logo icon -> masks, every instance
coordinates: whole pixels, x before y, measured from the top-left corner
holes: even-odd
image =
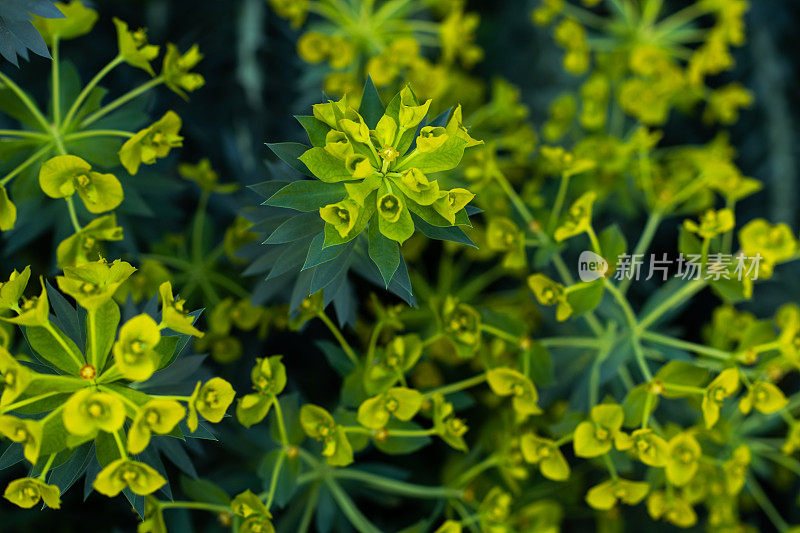
[[[601,256],[591,251],[587,250],[581,253],[579,257],[578,272],[579,278],[585,282],[590,282],[604,277],[609,267],[607,261]]]

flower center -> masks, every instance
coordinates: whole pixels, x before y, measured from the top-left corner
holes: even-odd
[[[83,365],[79,371],[79,376],[83,379],[90,380],[95,379],[96,375],[96,369],[92,364]]]

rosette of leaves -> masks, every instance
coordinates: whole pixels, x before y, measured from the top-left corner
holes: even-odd
[[[291,303],[292,310],[307,296],[322,290],[325,305],[333,301],[342,322],[350,317],[353,304],[347,275],[350,270],[387,289],[413,305],[414,299],[406,265],[400,252],[400,246],[418,230],[429,238],[473,245],[461,227],[470,225],[469,214],[476,212],[467,205],[475,195],[463,188],[446,190],[436,177],[458,166],[466,149],[480,143],[471,137],[463,125],[461,107],[445,113],[429,123],[424,120],[432,101],[419,102],[410,87],[405,87],[385,108],[372,83],[368,80],[358,111],[349,106],[346,98],[313,106],[313,116],[296,116],[308,135],[311,146],[298,143],[280,143],[267,145],[279,158],[299,173],[312,179],[272,180],[253,186],[253,190],[265,198],[263,205],[270,207],[266,217],[257,222],[251,230],[263,233],[266,251],[254,244],[242,252],[253,261],[246,274],[267,273],[265,293],[274,292],[294,279]]]
[[[214,435],[199,418],[216,423],[221,420],[234,395],[231,385],[217,377],[201,383],[196,377],[201,357],[182,355],[191,336],[203,335],[192,325],[199,313],[186,314],[179,299],[174,298],[168,282],[160,289],[161,309],[155,296],[139,310],[131,303],[121,307],[112,299],[115,291],[135,270],[129,263],[101,261],[68,268],[56,280],[60,291],[43,281],[35,296],[25,297],[31,270],[14,271],[7,282],[0,283],[2,321],[19,326],[32,352],[27,356],[14,357],[9,350],[0,347],[0,372],[3,389],[0,398],[0,435],[12,443],[4,450],[4,468],[25,461],[29,466],[29,476],[13,482],[6,488],[5,498],[25,508],[36,504],[40,496],[49,507],[58,507],[61,495],[85,474],[86,494],[94,490],[111,497],[123,492],[140,515],[144,516],[144,496],[158,490],[171,497],[162,455],[189,475],[196,476],[191,460],[176,439],[197,438],[214,440]],[[75,299],[77,309],[64,297]]]
[[[49,46],[52,56],[48,101],[46,106],[37,101],[29,92],[5,74],[0,71],[0,110],[10,119],[11,126],[3,122],[0,137],[0,231],[8,233],[7,253],[19,249],[48,231],[55,231],[57,243],[74,238],[59,255],[59,266],[97,259],[97,243],[120,240],[122,221],[118,226],[116,216],[153,216],[161,200],[153,194],[153,202],[143,200],[154,185],[146,179],[128,180],[121,178],[125,173],[136,174],[141,165],[151,165],[182,144],[180,118],[171,111],[156,121],[144,111],[148,100],[142,97],[155,87],[165,85],[182,96],[202,85],[203,77],[190,71],[202,57],[195,47],[183,54],[168,44],[160,74],[156,75],[151,64],[161,48],[148,43],[145,30],[131,28],[123,21],[114,19],[118,45],[117,54],[86,83],[82,83],[74,65],[59,54],[60,42],[90,33],[98,18],[98,13],[75,0],[68,3],[58,2],[53,8],[62,18],[34,18],[33,23],[42,35],[45,55]],[[100,85],[116,68],[124,64],[144,70],[151,78],[113,99],[105,99],[109,91]],[[117,229],[105,234],[96,231],[95,223]],[[75,241],[91,241],[84,254],[76,250],[86,243]],[[59,200],[60,208],[50,208],[51,199]]]

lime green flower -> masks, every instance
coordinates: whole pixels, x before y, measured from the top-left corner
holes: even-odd
[[[269,0],[269,2],[278,15],[289,20],[293,28],[297,28],[303,24],[309,9],[309,0]]]
[[[152,433],[167,434],[185,417],[186,410],[177,400],[155,398],[150,400],[140,408],[132,422],[127,435],[127,448],[129,453],[138,454],[145,450],[150,440]]]
[[[511,511],[511,507],[513,500],[512,495],[499,487],[492,487],[488,492],[482,501],[478,509],[480,531],[491,533],[500,533],[508,530],[507,526]]]
[[[247,490],[234,498],[231,502],[230,506],[233,513],[245,519],[244,520],[238,531],[249,533],[274,533],[274,528],[271,523],[271,514],[260,498],[249,490]]]
[[[122,164],[131,175],[135,175],[138,171],[140,164],[150,165],[155,163],[157,158],[163,158],[167,156],[172,148],[182,146],[183,137],[179,135],[182,124],[180,117],[172,111],[167,111],[163,117],[149,127],[139,131],[124,143],[118,153]]]
[[[179,333],[201,337],[204,334],[193,326],[193,317],[189,316],[184,309],[185,301],[174,297],[173,294],[171,282],[167,281],[160,285],[159,292],[162,304],[162,321],[163,325]]]
[[[162,510],[158,499],[152,496],[145,496],[145,511],[143,521],[137,526],[137,533],[167,533],[167,529]]]
[[[442,147],[449,137],[445,128],[443,127],[424,126],[420,131],[420,133],[416,140],[418,151],[424,153],[433,152]]]
[[[24,457],[34,466],[38,459],[41,447],[43,435],[43,428],[41,422],[29,419],[22,419],[9,415],[0,415],[0,434],[11,440],[12,442],[22,444]]]
[[[554,233],[554,238],[558,243],[573,236],[586,232],[591,227],[592,207],[596,197],[595,192],[589,191],[576,200],[572,205],[567,212],[564,220]]]
[[[11,318],[0,316],[0,320],[22,326],[45,326],[49,321],[49,310],[50,310],[47,292],[44,285],[44,280],[40,278],[41,287],[42,287],[40,295],[26,299],[17,307],[15,302],[14,308],[19,315]],[[13,295],[24,290],[25,285],[17,286],[16,283],[10,286],[12,290],[7,291]],[[28,281],[22,274],[17,279]]]
[[[328,224],[330,224],[339,234],[343,238],[347,237],[356,224],[359,214],[359,205],[354,201],[349,198],[335,204],[329,204],[319,209],[321,218]]]
[[[602,404],[593,407],[590,413],[590,421],[583,421],[577,427],[574,434],[574,451],[577,456],[590,458],[604,455],[610,451],[615,441],[619,442],[623,449],[629,447],[630,439],[621,430],[625,417],[622,407],[616,404]]]
[[[520,440],[520,447],[525,461],[532,464],[537,464],[543,476],[556,481],[562,481],[568,479],[570,475],[570,468],[568,463],[559,448],[553,440],[543,438],[533,434],[529,433],[522,436]]]
[[[731,458],[723,463],[722,467],[725,478],[725,483],[728,494],[734,495],[740,493],[746,481],[749,466],[752,459],[752,453],[750,449],[747,445],[743,444],[733,450]]]
[[[18,363],[16,359],[8,352],[6,348],[0,346],[0,385],[2,385],[2,394],[0,397],[0,407],[7,406],[23,393],[33,378],[33,373],[24,366]]]
[[[662,519],[679,527],[687,528],[693,526],[697,520],[697,516],[693,508],[689,502],[675,493],[668,495],[663,491],[655,491],[647,498],[647,507],[649,515],[654,519]]]
[[[414,224],[409,210],[402,196],[388,191],[388,187],[383,186],[379,191],[377,201],[377,210],[379,214],[378,222],[380,231],[383,235],[402,244],[414,233]]]
[[[650,487],[649,483],[645,482],[638,482],[617,478],[607,480],[591,488],[586,495],[586,501],[592,507],[599,510],[609,510],[615,507],[618,501],[628,505],[635,505],[642,501],[648,494]]]
[[[2,186],[0,186],[0,231],[7,231],[13,229],[15,225],[17,216],[17,209],[13,202],[10,199],[6,189]]]
[[[432,100],[428,100],[423,104],[420,105],[409,86],[405,86],[400,92],[399,117],[399,127],[401,131],[414,128],[427,116]]]
[[[640,461],[648,466],[659,467],[664,467],[668,462],[670,448],[667,442],[662,438],[656,434],[652,428],[636,429],[630,436],[632,450]],[[623,439],[617,444],[622,444],[622,446],[617,446],[618,449],[626,449],[626,445],[622,443]]]
[[[188,402],[189,414],[187,420],[187,425],[192,432],[196,431],[198,424],[198,413],[207,420],[213,423],[217,423],[221,421],[230,405],[233,401],[236,393],[230,383],[216,376],[201,386],[201,382],[198,382]]]
[[[462,533],[463,529],[461,523],[457,521],[453,520],[446,520],[441,526],[434,531],[434,533]]]
[[[126,417],[126,411],[121,399],[117,395],[99,391],[93,388],[84,388],[74,393],[64,405],[62,416],[64,426],[71,435],[87,440],[93,438],[100,431],[111,433],[118,431],[122,426]]]
[[[345,466],[353,462],[353,452],[352,447],[342,427],[337,424],[333,418],[324,408],[311,404],[305,404],[300,411],[300,422],[306,434],[313,439],[323,442],[323,449],[322,453],[326,458],[329,465],[336,466]]]
[[[699,459],[702,454],[702,450],[696,439],[688,433],[682,432],[670,439],[669,444],[669,453],[666,465],[666,475],[668,480],[673,484],[677,486],[682,486],[689,482],[697,472],[699,465]]]
[[[265,418],[277,395],[281,393],[286,385],[287,379],[285,367],[281,361],[282,356],[277,355],[268,358],[258,359],[251,372],[251,380],[256,393],[251,393],[239,399],[236,409],[237,418],[245,427],[249,427]]]
[[[422,342],[418,335],[412,334],[403,336],[395,336],[383,352],[378,356],[376,363],[367,369],[367,380],[366,386],[369,393],[385,390],[399,380],[401,376],[414,367],[422,354]]]
[[[117,18],[112,20],[116,26],[118,42],[119,54],[128,64],[146,71],[153,77],[155,74],[150,63],[159,53],[159,46],[148,44],[146,31],[141,28],[133,32],[129,30],[128,24]]]
[[[759,272],[763,272],[763,277],[770,277],[773,266],[792,257],[797,250],[797,242],[789,226],[785,224],[778,224],[772,225],[764,219],[756,219],[751,221],[739,230],[739,243],[746,256],[753,257],[759,254],[763,257]]]
[[[505,217],[494,217],[490,219],[486,232],[486,244],[490,250],[501,252],[505,252],[505,256],[503,260],[503,266],[512,269],[516,269],[525,267],[527,263],[525,252],[525,243],[524,234],[514,222]]]
[[[64,267],[64,275],[56,278],[60,290],[74,298],[78,304],[90,311],[96,310],[112,299],[117,290],[136,270],[129,263],[117,260],[110,264],[101,260],[94,262],[89,262],[76,266],[70,266]]]
[[[725,398],[735,395],[739,388],[739,372],[737,368],[729,368],[722,371],[705,389],[701,407],[706,427],[709,429],[715,425],[719,418],[720,410]]]
[[[30,267],[26,266],[21,273],[14,269],[9,277],[9,280],[5,282],[0,282],[0,310],[12,309],[16,307],[26,288],[30,277]]]
[[[185,91],[192,92],[206,84],[202,75],[190,72],[204,57],[200,54],[198,45],[193,45],[186,53],[182,55],[174,43],[168,43],[166,52],[163,61],[161,75],[164,79],[165,84],[184,99],[188,99]]]
[[[774,384],[765,381],[757,380],[748,389],[747,393],[741,400],[739,406],[740,410],[745,414],[749,413],[753,407],[760,412],[766,414],[770,414],[778,411],[787,405],[788,401],[783,392]]]
[[[565,321],[572,313],[572,307],[567,301],[565,289],[563,285],[552,280],[542,274],[534,274],[528,277],[528,284],[530,288],[534,293],[538,302],[543,305],[549,306],[556,305],[556,319],[559,321]]]
[[[465,303],[457,301],[455,298],[448,296],[445,301],[442,312],[442,320],[444,332],[455,345],[457,353],[462,357],[471,357],[480,346],[481,338],[481,317],[477,310]]]
[[[402,421],[409,421],[416,415],[422,405],[424,397],[420,392],[404,387],[394,387],[381,394],[365,400],[359,407],[357,418],[359,423],[370,429],[380,429],[386,426],[392,416]]]
[[[734,228],[735,223],[733,210],[728,209],[722,209],[718,211],[709,210],[701,215],[699,223],[689,220],[684,220],[684,227],[694,233],[705,239],[710,239],[716,236],[727,232]]]
[[[538,394],[532,381],[518,371],[508,368],[497,368],[486,371],[487,380],[490,387],[495,394],[503,396],[513,396],[512,404],[515,411],[522,415],[528,415],[539,414],[542,412],[537,404],[538,400]]]
[[[154,469],[147,464],[124,458],[120,458],[107,465],[97,476],[93,484],[94,489],[109,497],[114,497],[127,487],[135,494],[142,495],[151,494],[166,484],[166,480]]]
[[[116,224],[116,215],[110,214],[95,219],[85,226],[78,232],[63,241],[58,245],[56,253],[58,266],[62,268],[100,259],[102,250],[101,243],[105,241],[118,241],[123,239],[123,229]]]
[[[433,416],[434,428],[437,435],[449,445],[455,449],[465,452],[467,451],[467,446],[463,436],[468,430],[468,427],[464,421],[456,416],[453,405],[445,400],[443,395],[436,393],[433,397]]]
[[[209,158],[203,158],[196,164],[182,163],[178,165],[178,171],[182,178],[195,182],[203,191],[210,193],[220,193],[225,194],[233,192],[237,190],[237,185],[233,183],[227,184],[218,184],[219,177],[216,171],[212,167]]]
[[[7,500],[22,508],[28,509],[42,501],[49,507],[55,509],[60,509],[60,489],[55,485],[50,485],[39,479],[28,477],[12,481],[6,488],[4,496]]]
[[[84,6],[80,0],[73,0],[68,3],[64,2],[56,2],[56,6],[63,14],[65,18],[46,18],[35,16],[31,22],[48,45],[53,46],[55,36],[60,40],[66,40],[82,36],[90,32],[98,19],[98,13],[93,9]]]
[[[91,165],[81,158],[70,155],[59,155],[48,160],[41,167],[39,174],[39,182],[43,191],[51,198],[70,198],[76,191],[90,213],[101,213],[115,209],[123,201],[123,192],[121,184],[113,174],[103,174],[91,170]]]
[[[141,314],[130,319],[121,326],[119,336],[113,347],[114,360],[122,375],[127,379],[134,381],[146,381],[155,372],[160,361],[160,356],[155,350],[161,339],[160,331],[156,322],[149,316],[145,314]]]

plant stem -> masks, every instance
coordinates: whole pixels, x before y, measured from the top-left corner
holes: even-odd
[[[53,42],[52,47],[51,75],[52,77],[52,98],[54,125],[56,129],[60,128],[61,113],[60,106],[60,89],[59,56],[59,35],[55,33],[52,37]]]
[[[354,364],[358,365],[359,361],[357,356],[354,351],[341,332],[325,313],[324,311],[320,311],[317,315],[328,328],[337,340],[345,353]]]
[[[82,227],[78,221],[73,199],[71,195],[70,197],[64,198],[67,204],[70,220],[76,233],[81,231]]]
[[[36,132],[32,131],[22,130],[0,130],[0,136],[4,136],[21,137],[42,140],[46,140],[50,139],[50,136],[43,133]]]
[[[112,70],[125,60],[119,55],[118,55],[98,72],[82,90],[74,101],[67,113],[62,124],[62,131],[65,131],[70,125],[80,106],[99,82]]]
[[[28,109],[41,126],[43,131],[48,132],[50,131],[50,125],[42,113],[29,97],[14,81],[7,77],[4,73],[0,72],[0,81],[11,89],[19,99]]]
[[[85,131],[67,134],[63,137],[65,141],[69,141],[94,137],[103,136],[115,136],[127,138],[133,137],[134,133],[122,130],[89,130]]]
[[[289,442],[286,430],[285,425],[283,414],[277,396],[273,397],[273,405],[275,412],[280,435],[281,443],[284,447],[289,447]]]
[[[778,531],[782,533],[788,530],[789,526],[763,491],[760,485],[751,472],[746,481],[746,486],[754,499],[764,512]]]
[[[565,175],[561,177],[556,198],[552,209],[550,215],[547,228],[551,234],[554,230],[559,218],[561,210],[563,206],[570,179],[570,175]]]
[[[640,321],[637,328],[639,333],[643,331],[677,304],[691,297],[705,287],[705,280],[699,279],[691,280],[691,281],[660,304]]]
[[[278,480],[286,455],[285,450],[281,450],[279,454],[271,476],[269,490],[265,505],[268,511],[270,509],[274,498]]]
[[[163,79],[160,75],[159,77],[154,78],[134,89],[117,98],[105,106],[99,109],[88,116],[81,122],[80,127],[84,128],[93,123],[112,111],[160,84],[163,83]]]
[[[202,502],[180,501],[173,501],[171,502],[159,502],[158,506],[162,509],[184,509],[205,510],[210,512],[231,514],[231,511],[230,507],[221,505]]]
[[[678,339],[665,335],[649,331],[644,331],[640,334],[640,338],[664,345],[686,350],[711,357],[723,361],[728,361],[733,359],[733,354],[729,352],[704,345]]]
[[[192,230],[192,258],[195,263],[202,262],[202,241],[206,212],[209,196],[209,192],[204,190],[201,194]]]
[[[16,167],[0,180],[0,187],[5,185],[28,167],[39,159],[53,147],[53,143],[47,143],[41,148]]]
[[[347,480],[358,481],[389,492],[403,496],[424,499],[453,498],[461,499],[464,496],[461,490],[445,487],[419,485],[389,478],[368,472],[350,468],[334,470],[331,475],[338,480]]]
[[[479,374],[479,375],[434,389],[425,393],[425,397],[429,398],[438,393],[445,396],[449,394],[479,385],[486,381],[486,374],[484,373]]]
[[[663,217],[663,213],[659,210],[654,210],[649,216],[631,257],[634,257],[645,253],[648,248]],[[631,276],[622,280],[619,287],[620,292],[625,295],[633,277]]]

